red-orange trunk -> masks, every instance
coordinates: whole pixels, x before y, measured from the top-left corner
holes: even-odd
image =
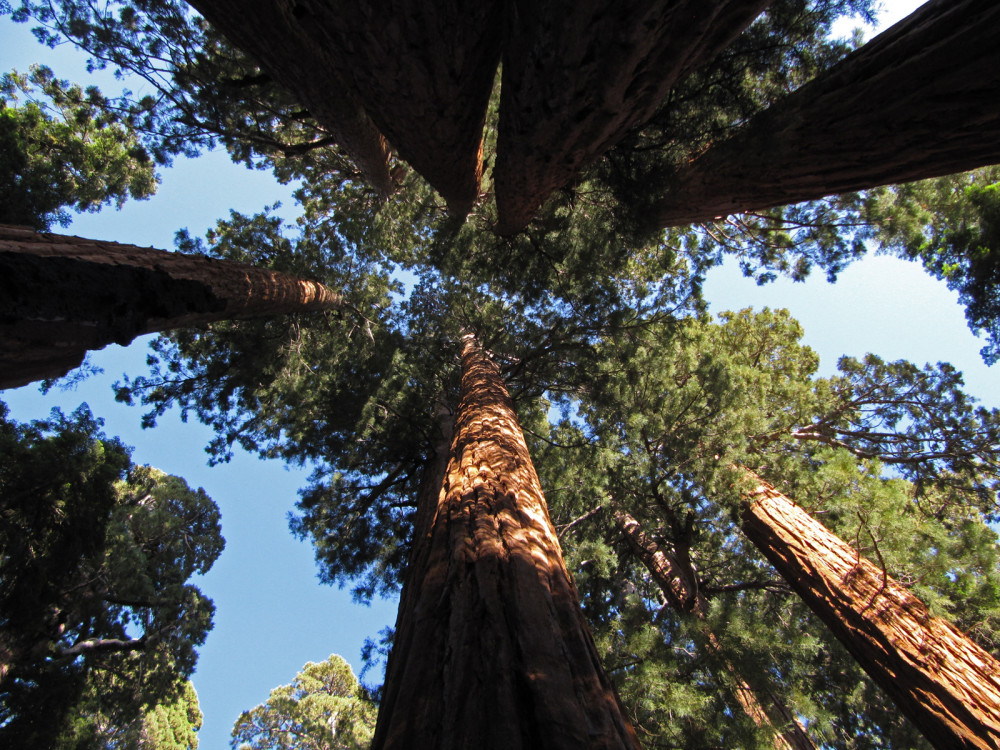
[[[743,514],[743,531],[839,639],[871,677],[936,747],[942,750],[1000,748],[1000,663],[947,621],[933,616],[919,599],[766,482],[759,478]]]
[[[418,525],[411,570],[405,584],[373,749],[429,748],[521,749],[638,748],[634,732],[622,714],[614,691],[602,669],[571,581],[512,404],[495,366],[470,335],[464,342],[462,358],[462,391],[441,492],[423,499],[435,502],[434,514]]]

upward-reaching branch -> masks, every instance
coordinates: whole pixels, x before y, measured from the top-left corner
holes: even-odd
[[[126,344],[139,335],[186,326],[202,326],[214,321],[349,307],[339,294],[316,282],[301,280],[285,274],[247,265],[129,245],[35,232],[29,228],[0,225],[0,388],[16,387],[43,378],[59,377],[80,364],[87,350],[102,348],[111,343]]]

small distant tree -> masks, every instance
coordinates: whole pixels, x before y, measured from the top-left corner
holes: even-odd
[[[374,730],[377,708],[361,687],[347,662],[339,655],[332,655],[321,663],[307,662],[291,683],[273,689],[267,701],[240,715],[233,728],[231,746],[243,750],[343,750],[368,747]]]

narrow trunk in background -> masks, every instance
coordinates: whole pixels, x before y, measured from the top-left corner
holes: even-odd
[[[565,564],[511,401],[497,369],[471,335],[463,341],[461,394],[447,466],[440,490],[433,498],[433,515],[419,508],[412,562],[403,593],[373,748],[387,750],[434,748],[488,750],[610,748],[638,748],[637,740],[603,671]]]
[[[824,196],[957,173],[1000,161],[1000,5],[993,0],[932,0],[840,62],[754,118],[728,141],[713,146],[678,172],[673,188],[651,214],[657,227],[685,224],[737,213],[820,198]]]
[[[871,677],[935,747],[943,750],[1000,748],[1000,663],[947,621],[931,615],[924,603],[759,477],[754,477],[756,485],[743,512],[743,530],[821,620],[825,623]]]
[[[139,335],[187,326],[202,326],[214,321],[348,307],[341,297],[323,285],[270,270],[235,263],[141,247],[38,232],[27,228],[0,225],[0,389],[17,387],[38,379],[59,377],[80,364],[86,352],[113,343],[126,345]]]
[[[613,514],[615,522],[637,556],[661,590],[671,606],[679,613],[704,621],[708,613],[709,603],[695,584],[695,572],[689,561],[685,566],[673,555],[662,549],[650,535],[645,532],[638,520],[623,510],[617,508]],[[725,663],[734,681],[734,696],[744,712],[757,726],[775,728],[774,747],[778,750],[815,750],[815,746],[790,709],[774,695],[768,693],[764,704],[758,697],[758,693],[732,664]],[[719,649],[718,640],[711,631],[705,630],[707,649],[717,653]]]

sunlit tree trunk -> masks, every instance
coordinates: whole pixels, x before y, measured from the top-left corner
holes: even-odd
[[[753,119],[732,138],[710,148],[678,173],[672,189],[652,214],[656,226],[669,226],[713,219],[719,216],[810,200],[829,195],[965,171],[1000,161],[1000,5],[993,0],[931,0],[910,16],[873,39],[832,68]]]
[[[709,603],[695,583],[696,573],[688,558],[683,562],[675,555],[662,548],[642,527],[638,520],[623,510],[617,508],[613,513],[614,521],[629,543],[634,552],[660,588],[669,603],[677,612],[704,621],[708,615]],[[793,714],[776,696],[768,695],[762,701],[757,692],[732,664],[726,664],[734,682],[734,696],[744,712],[757,726],[775,728],[774,747],[780,750],[815,750],[815,746]],[[721,649],[713,632],[705,631],[706,647],[714,653]]]
[[[919,599],[766,482],[754,476],[755,489],[749,494],[742,525],[746,534],[877,683],[935,747],[943,749],[1000,748],[1000,663],[947,621],[933,616]]]
[[[406,580],[373,748],[419,748],[525,749],[637,748],[636,738],[602,669],[565,564],[513,407],[497,368],[470,335],[463,342],[461,396],[441,491],[433,497],[434,513],[419,515],[411,569]]]
[[[0,388],[16,387],[38,379],[58,377],[80,364],[87,350],[99,349],[111,343],[126,344],[139,335],[185,326],[203,326],[213,321],[348,307],[339,295],[321,284],[247,265],[141,247],[37,232],[27,228],[0,225]]]

